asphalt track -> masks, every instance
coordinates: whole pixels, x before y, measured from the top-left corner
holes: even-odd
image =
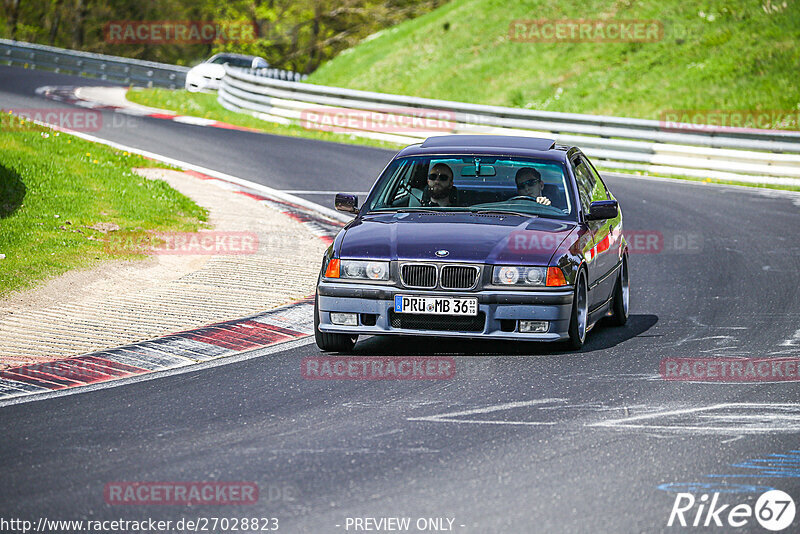
[[[763,487],[780,489],[800,500],[800,460],[777,456],[800,450],[800,390],[796,382],[733,384],[662,381],[658,370],[662,358],[727,356],[800,357],[800,295],[798,285],[800,202],[797,197],[752,189],[705,186],[687,182],[642,180],[609,175],[606,181],[622,204],[627,231],[660,232],[667,247],[631,256],[632,316],[625,328],[595,328],[582,352],[566,353],[556,347],[458,341],[424,341],[371,338],[357,344],[357,355],[454,355],[456,376],[448,381],[307,381],[300,374],[300,358],[320,354],[313,343],[218,367],[0,408],[0,517],[64,519],[171,519],[206,517],[278,517],[283,532],[344,532],[347,517],[449,517],[455,532],[664,532],[677,490],[693,484],[694,494],[725,490],[719,502],[754,504]],[[95,135],[285,190],[366,191],[392,154],[382,150],[187,125],[150,118],[124,117],[125,126],[114,126],[111,113],[104,114],[106,126]],[[254,481],[262,491],[258,503],[244,506],[110,506],[103,501],[104,484],[117,481],[209,481]],[[62,107],[32,93],[41,85],[81,85],[87,80],[44,72],[0,67],[0,108]],[[752,518],[745,528],[710,530],[766,532]],[[330,205],[329,195],[305,195],[309,199]]]

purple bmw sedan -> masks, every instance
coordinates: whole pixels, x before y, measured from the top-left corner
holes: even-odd
[[[433,137],[398,152],[380,176],[360,208],[356,195],[337,194],[336,209],[356,214],[354,220],[342,229],[324,255],[315,298],[315,340],[323,351],[350,351],[361,334],[467,337],[566,343],[572,350],[581,348],[589,331],[602,319],[619,326],[627,322],[629,301],[628,248],[623,233],[620,206],[588,159],[577,147],[557,145],[553,140],[523,137],[454,135]]]

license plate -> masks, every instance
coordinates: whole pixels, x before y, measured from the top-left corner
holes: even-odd
[[[478,312],[478,302],[476,298],[440,297],[395,295],[395,301],[394,311],[401,313],[411,313],[439,315],[477,316]]]

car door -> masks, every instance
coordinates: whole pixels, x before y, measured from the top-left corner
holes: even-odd
[[[588,221],[585,216],[589,213],[592,191],[594,186],[592,177],[585,164],[581,160],[579,153],[570,158],[573,173],[576,179],[582,220],[590,238],[582,242],[581,252],[587,269],[587,279],[590,290],[588,295],[590,310],[596,303],[596,292],[591,289],[597,285],[598,275],[598,270],[594,261],[593,251],[595,250],[595,236],[600,227],[599,221]]]
[[[594,266],[597,277],[595,291],[597,298],[597,303],[603,302],[612,296],[616,279],[614,272],[619,262],[619,242],[621,234],[621,211],[616,218],[597,221],[592,221],[592,228],[594,239],[594,248],[592,252]],[[586,185],[591,185],[589,202],[613,199],[596,170],[584,155],[580,155],[581,172],[588,174],[589,178]]]

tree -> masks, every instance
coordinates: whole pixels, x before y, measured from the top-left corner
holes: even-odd
[[[20,0],[4,0],[4,4],[6,19],[7,33],[10,39],[16,39],[16,35],[19,16]]]

